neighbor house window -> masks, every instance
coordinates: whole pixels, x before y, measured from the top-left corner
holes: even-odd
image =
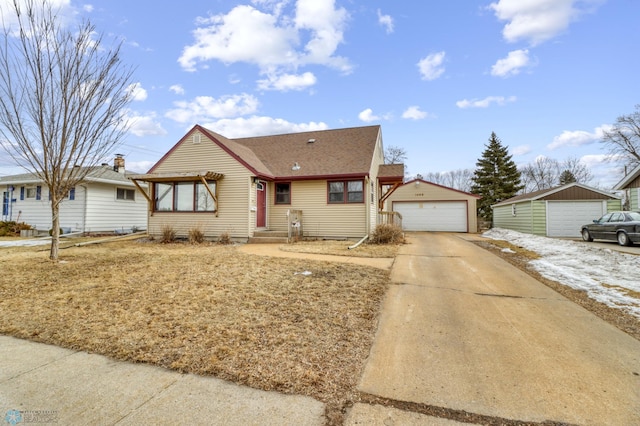
[[[116,191],[116,199],[119,200],[124,200],[135,201],[135,190],[133,189],[121,188],[117,188]]]
[[[364,202],[364,188],[363,181],[359,180],[353,181],[328,182],[328,203],[360,203]]]
[[[290,183],[276,183],[275,186],[275,204],[291,204],[291,188]]]
[[[512,209],[512,216],[516,216],[516,205],[514,204],[511,205]]]
[[[29,199],[35,199],[36,197],[36,187],[27,187],[26,190],[26,198]]]
[[[216,210],[216,204],[213,198],[205,186],[202,182],[174,182],[170,183],[155,183],[155,211],[203,212],[212,212]],[[212,193],[215,193],[215,182],[211,181],[206,184]]]

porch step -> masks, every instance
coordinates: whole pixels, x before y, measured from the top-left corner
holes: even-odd
[[[255,231],[254,236],[249,238],[248,243],[270,243],[279,244],[288,242],[288,232],[284,231],[274,231],[265,230],[261,231]]]

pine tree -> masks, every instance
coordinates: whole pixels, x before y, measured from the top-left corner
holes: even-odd
[[[471,192],[482,197],[477,204],[479,216],[486,220],[491,221],[493,212],[492,213],[491,205],[512,197],[522,189],[520,173],[511,155],[508,154],[508,147],[503,146],[499,139],[493,131],[481,158],[477,161],[476,166],[472,180],[473,182]]]
[[[571,183],[578,181],[577,180],[575,176],[571,171],[567,169],[562,172],[559,177],[559,185],[563,185]]]

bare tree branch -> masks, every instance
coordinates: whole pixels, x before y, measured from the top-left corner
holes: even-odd
[[[635,106],[635,112],[627,115],[622,115],[617,118],[616,122],[610,130],[603,132],[602,142],[614,158],[623,158],[627,165],[636,166],[640,161],[640,104]]]
[[[133,70],[120,61],[121,43],[107,49],[102,36],[96,36],[96,28],[88,21],[82,22],[73,30],[63,27],[60,18],[47,0],[13,0],[11,12],[15,15],[10,25],[5,18],[0,51],[0,134],[5,141],[1,145],[17,165],[34,174],[48,187],[51,202],[53,233],[50,259],[57,259],[59,231],[59,205],[69,191],[83,180],[93,167],[100,164],[121,142],[127,130],[127,123],[123,116],[124,109],[131,100],[130,86]]]

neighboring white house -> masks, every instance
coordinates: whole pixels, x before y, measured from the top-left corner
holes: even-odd
[[[113,167],[107,164],[91,168],[86,178],[78,185],[72,189],[60,205],[60,226],[65,233],[74,232],[126,232],[136,229],[147,229],[147,201],[125,174],[123,157],[117,156]],[[2,213],[1,220],[8,221],[24,222],[41,231],[48,231],[52,225],[48,188],[32,173],[0,177],[0,190],[2,194]]]

